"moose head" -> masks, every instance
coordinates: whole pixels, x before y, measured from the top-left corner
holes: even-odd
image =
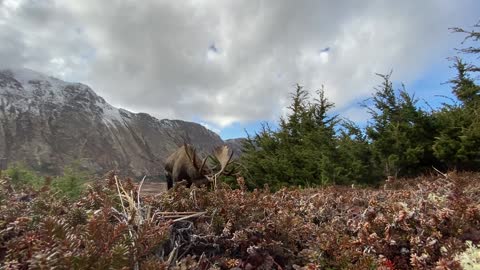
[[[202,160],[198,156],[194,147],[188,144],[184,144],[168,157],[165,164],[165,171],[168,189],[172,188],[174,184],[185,183],[187,187],[190,187],[193,183],[195,186],[208,185],[212,183],[216,186],[217,177],[225,173],[226,168],[231,162],[233,153],[226,145],[219,147],[214,150],[213,155],[209,155]],[[217,165],[213,168],[207,164],[208,157],[216,161]]]

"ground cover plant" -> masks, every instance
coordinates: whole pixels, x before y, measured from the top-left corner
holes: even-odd
[[[39,189],[13,186],[9,177],[2,177],[0,191],[0,262],[3,269],[242,269],[468,269],[469,263],[475,265],[480,235],[480,173],[456,173],[387,182],[380,189],[337,186],[309,189],[287,188],[272,192],[265,188],[247,192],[243,178],[238,178],[239,190],[221,186],[213,191],[202,188],[189,189],[179,186],[162,194],[141,196],[141,185],[126,179],[122,180],[112,173],[88,187],[78,198],[73,200],[53,191],[48,181]]]

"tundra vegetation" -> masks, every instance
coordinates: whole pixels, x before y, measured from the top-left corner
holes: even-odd
[[[457,74],[450,82],[455,99],[433,110],[422,107],[405,89],[395,90],[390,75],[379,75],[382,80],[371,99],[365,102],[372,118],[365,129],[329,113],[334,105],[326,99],[322,89],[313,100],[301,86],[297,86],[292,96],[291,113],[280,121],[279,129],[272,129],[266,123],[260,132],[248,137],[243,155],[238,162],[239,174],[221,178],[213,188],[178,185],[163,193],[151,195],[141,193],[143,182],[135,183],[129,178],[124,179],[112,172],[89,185],[77,185],[85,177],[72,169],[66,171],[64,176],[44,179],[19,166],[4,171],[0,177],[0,264],[2,269],[388,269],[478,269],[480,236],[480,173],[480,144],[479,87],[474,79],[479,67],[454,57],[453,61]],[[230,165],[218,161],[216,173],[203,174],[215,181]],[[452,29],[467,35],[467,40],[479,41],[480,32]],[[201,169],[202,163],[191,155],[188,160]],[[460,52],[477,53],[478,47],[468,47]]]
[[[4,176],[0,181],[0,261],[2,269],[253,269],[477,269],[480,258],[477,245],[480,241],[480,173],[452,173],[447,175],[401,179],[387,185],[384,189],[331,186],[320,188],[283,188],[276,192],[266,189],[247,190],[241,177],[237,180],[241,188],[233,189],[221,182],[214,190],[179,185],[167,192],[156,195],[141,196],[141,185],[111,174],[89,186],[78,199],[72,200],[56,192],[48,180],[37,191],[28,185],[14,186],[11,178]]]

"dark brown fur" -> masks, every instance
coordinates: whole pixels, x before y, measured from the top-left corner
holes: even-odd
[[[209,169],[206,164],[201,170],[202,165],[202,161],[196,153],[194,148],[190,145],[185,144],[178,149],[166,159],[165,168],[168,189],[172,188],[174,184],[185,180],[188,188],[193,184],[197,186],[204,184],[208,184],[209,182],[205,176],[209,173]]]

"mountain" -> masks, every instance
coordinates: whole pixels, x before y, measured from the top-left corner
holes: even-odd
[[[243,147],[243,143],[244,143],[248,140],[245,138],[235,138],[233,139],[229,139],[225,140],[225,144],[234,152],[234,157],[239,157],[242,151]]]
[[[103,173],[116,168],[122,174],[138,177],[146,174],[154,178],[162,178],[164,161],[186,138],[202,152],[209,152],[215,147],[224,143],[217,134],[196,123],[177,120],[160,120],[145,113],[135,113],[112,106],[99,96],[88,86],[80,83],[70,83],[27,69],[0,70],[0,158],[7,158],[9,163],[21,162],[40,172],[48,174],[59,174],[66,165],[76,162],[82,167],[94,173]]]

